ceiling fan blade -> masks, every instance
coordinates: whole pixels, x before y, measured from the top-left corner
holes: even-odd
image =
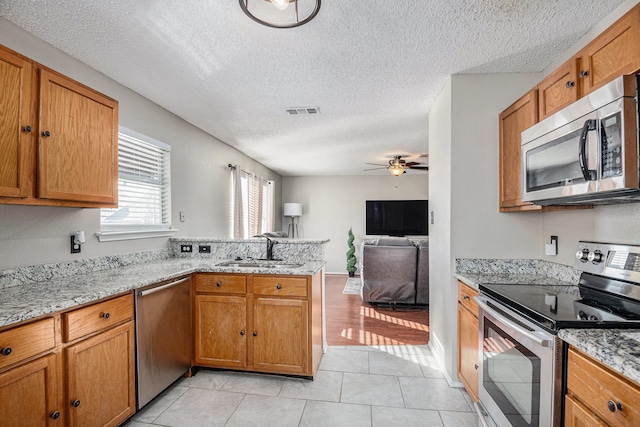
[[[362,171],[368,171],[377,170],[386,169],[389,167],[380,167],[376,168],[365,169]]]
[[[429,170],[429,167],[427,166],[412,166],[409,168],[413,169],[420,170]]]
[[[414,167],[415,165],[419,165],[422,163],[416,162],[406,162],[405,165],[409,167]]]
[[[385,167],[388,165],[384,164],[370,163],[365,163],[365,164],[370,165],[381,166],[385,166]]]

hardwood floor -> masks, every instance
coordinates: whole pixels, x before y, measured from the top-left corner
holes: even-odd
[[[351,346],[358,345],[399,345],[403,344],[420,345],[427,344],[429,339],[428,310],[394,310],[386,308],[378,308],[362,301],[360,295],[346,295],[341,293],[347,280],[347,275],[326,275],[326,315],[327,341],[328,345],[340,346],[345,345]]]

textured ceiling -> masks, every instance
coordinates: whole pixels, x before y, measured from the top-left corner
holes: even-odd
[[[291,29],[275,29],[260,25],[245,16],[236,0],[29,0],[0,0],[0,15],[56,47],[137,92],[283,175],[367,175],[365,162],[384,163],[395,154],[407,154],[409,161],[428,151],[427,116],[448,75],[460,73],[539,72],[618,6],[623,0],[439,0],[400,2],[385,0],[350,1],[324,0],[318,16],[306,25]],[[321,115],[291,116],[284,112],[287,107],[319,106]]]

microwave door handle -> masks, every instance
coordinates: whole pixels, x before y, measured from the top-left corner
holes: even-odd
[[[594,171],[589,170],[587,164],[586,148],[588,133],[591,131],[596,130],[596,120],[591,119],[585,121],[584,125],[581,132],[579,144],[579,162],[582,173],[585,181],[595,180],[595,175]]]

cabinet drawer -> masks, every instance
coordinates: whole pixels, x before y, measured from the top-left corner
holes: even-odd
[[[196,292],[235,294],[246,294],[246,276],[242,275],[202,274],[195,275]]]
[[[458,281],[458,299],[461,305],[465,307],[473,313],[477,318],[478,314],[478,306],[473,298],[478,295],[478,291],[472,288],[460,281]]]
[[[640,426],[640,387],[598,363],[586,357],[574,349],[569,348],[567,383],[568,393],[576,398],[586,407],[597,415],[610,425],[621,426]],[[609,409],[609,402],[612,402],[613,412]],[[615,408],[619,402],[622,409]]]
[[[253,293],[257,295],[282,296],[290,296],[307,297],[307,279],[302,277],[265,276],[255,276],[253,280]]]
[[[64,325],[63,336],[65,342],[69,342],[75,340],[84,336],[110,327],[128,319],[133,318],[133,296],[129,294],[120,297],[101,302],[63,314]]]
[[[23,360],[40,353],[54,348],[55,344],[55,323],[54,318],[47,318],[39,321],[9,329],[0,333],[0,350],[8,355],[0,355],[0,369]]]

